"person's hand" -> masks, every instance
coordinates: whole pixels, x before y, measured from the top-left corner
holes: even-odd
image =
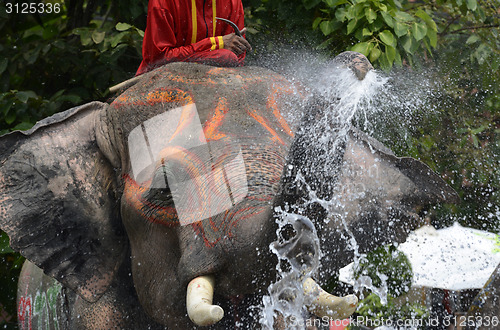
[[[233,52],[234,54],[239,55],[246,51],[251,51],[252,47],[251,46],[245,38],[237,36],[235,33],[231,33],[222,37],[224,44],[224,49],[227,49]],[[241,30],[241,33],[244,33],[246,31],[246,27]]]

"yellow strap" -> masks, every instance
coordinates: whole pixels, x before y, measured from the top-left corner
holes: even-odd
[[[211,49],[211,50],[215,50],[217,46],[215,37],[210,37],[210,40],[212,44]]]
[[[215,38],[216,22],[216,0],[212,0],[213,14],[213,32],[212,36],[214,36]]]
[[[218,36],[219,44],[219,49],[223,49],[224,48],[224,44],[222,36]]]
[[[197,17],[196,0],[193,0],[191,1],[192,5],[192,35],[191,44],[193,44],[196,42],[197,38]]]

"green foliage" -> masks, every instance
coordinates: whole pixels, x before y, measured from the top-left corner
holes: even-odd
[[[392,245],[382,246],[367,254],[366,257],[362,258],[354,269],[354,277],[367,276],[372,279],[372,283],[375,287],[380,288],[386,286],[389,295],[396,297],[408,292],[411,286],[412,274],[411,265],[406,256]]]
[[[500,158],[500,91],[499,87],[500,77],[489,74],[490,80],[486,86],[480,81],[485,77],[478,77],[476,73],[466,73],[462,72],[459,85],[448,90],[436,100],[436,111],[423,119],[419,128],[412,132],[411,143],[421,159],[444,176],[460,195],[462,203],[452,206],[445,205],[437,209],[436,218],[441,219],[441,225],[449,225],[454,221],[458,221],[465,225],[495,232],[500,231],[500,224],[498,220],[500,213],[500,174],[499,170]]]
[[[375,287],[380,288],[387,287],[387,303],[382,303],[380,298],[376,293],[370,292],[365,298],[361,300],[356,313],[368,319],[382,321],[393,320],[422,319],[429,316],[427,308],[419,303],[398,303],[398,298],[410,291],[412,275],[411,265],[406,256],[392,245],[380,247],[369,253],[362,259],[354,270],[354,277],[367,276],[372,279],[372,283]]]
[[[426,57],[432,56],[435,49],[446,46],[449,41],[459,35],[465,34],[469,37],[466,43],[476,47],[471,59],[483,62],[490,60],[498,51],[499,15],[493,0],[483,1],[479,6],[476,0],[433,1],[427,0],[416,2],[412,1],[384,0],[268,0],[252,11],[254,15],[267,21],[266,34],[275,31],[282,37],[290,36],[290,31],[295,31],[293,35],[301,43],[300,36],[306,35],[317,48],[332,54],[336,54],[347,49],[363,53],[376,66],[388,71],[394,65],[401,66],[405,64],[412,66]],[[311,30],[318,32],[314,37],[310,34]],[[493,69],[499,68],[496,63]]]
[[[0,231],[0,281],[2,288],[0,291],[0,326],[7,329],[12,329],[16,328],[16,321],[17,309],[15,305],[17,289],[17,279],[19,275],[24,258],[15,253],[9,246],[9,240],[6,234]]]
[[[404,58],[412,59],[415,52],[424,45],[435,47],[437,42],[437,26],[428,13],[421,9],[411,13],[404,11],[401,4],[397,1],[378,1],[356,0],[352,1],[342,0],[334,1],[327,0],[323,1],[325,7],[316,19],[315,23],[326,37],[331,38],[335,34],[341,34],[350,37],[350,42],[355,43],[349,50],[360,52],[367,56],[372,63],[378,63],[383,69],[389,69],[395,63],[401,66]],[[328,43],[330,39],[325,42]]]
[[[480,65],[477,61],[470,63],[470,56],[475,53],[475,49],[461,47],[468,37],[462,36],[446,50],[436,53],[436,60],[440,63],[439,67],[429,69],[419,78],[418,74],[405,84],[414,84],[415,89],[420,88],[418,84],[424,81],[433,83],[426,87],[430,96],[424,95],[429,100],[418,110],[411,114],[400,114],[398,120],[386,120],[382,129],[376,130],[375,137],[400,155],[408,155],[421,160],[442,176],[459,194],[461,201],[458,205],[441,205],[431,210],[429,214],[433,224],[439,227],[450,225],[456,221],[465,226],[496,232],[500,230],[500,105],[500,72],[491,70],[491,64],[487,62]],[[412,117],[413,122],[402,127],[402,123]],[[402,73],[394,73],[395,80],[406,75]],[[390,115],[395,113],[394,109],[385,111]],[[388,119],[382,115],[380,120]]]
[[[147,1],[122,0],[118,3],[108,0],[87,1],[81,0],[51,1],[62,6],[59,12],[31,14],[25,14],[6,11],[6,2],[0,2],[0,77],[0,135],[12,130],[27,130],[38,120],[76,105],[95,100],[104,100],[109,96],[108,87],[127,79],[134,75],[141,59],[141,47],[146,15]],[[15,328],[16,320],[16,284],[23,258],[8,248],[8,237],[0,231],[0,281],[2,289],[0,293],[0,315],[8,315],[6,320],[0,320],[0,327]],[[16,1],[20,4],[29,1]]]
[[[360,302],[356,313],[361,316],[364,316],[366,324],[386,324],[390,319],[393,323],[397,320],[400,322],[406,320],[419,320],[428,318],[430,314],[428,309],[424,305],[417,303],[403,303],[401,306],[394,297],[389,296],[386,304],[382,304],[380,297],[374,293],[371,293]]]
[[[246,36],[254,50],[251,54],[247,54],[247,62],[252,63],[255,59],[259,60],[261,56],[266,57],[270,55],[281,56],[284,50],[293,49],[297,51],[304,49],[310,50],[321,42],[320,36],[311,28],[311,23],[314,19],[314,12],[305,8],[301,0],[280,1],[272,0],[247,0],[243,2],[245,6],[245,25],[248,31]],[[320,1],[313,0],[309,3],[313,4]],[[258,61],[261,66],[263,61]]]
[[[0,4],[0,50],[3,56],[0,60],[0,132],[15,129],[26,129],[38,120],[54,113],[88,101],[105,99],[108,94],[107,88],[133,76],[140,62],[143,31],[127,23],[121,23],[120,17],[110,17],[114,3],[110,1],[97,1],[89,2],[74,0],[64,2],[59,12],[46,13],[34,15],[17,13],[7,13],[5,3]],[[125,18],[132,22],[134,16],[145,13],[145,7],[139,6],[139,1],[131,1],[130,11]],[[86,21],[72,19],[68,9],[85,16],[89,6],[93,6],[93,11]]]

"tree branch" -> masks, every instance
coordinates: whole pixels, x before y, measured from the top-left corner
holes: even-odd
[[[446,32],[453,22],[457,20],[460,16],[456,16],[451,18],[446,26],[441,33],[438,34],[442,35],[446,33]]]
[[[466,27],[455,30],[449,32],[450,34],[455,33],[466,30],[473,30],[478,29],[491,28],[500,27],[500,24],[492,24],[492,25],[474,26],[470,27]]]

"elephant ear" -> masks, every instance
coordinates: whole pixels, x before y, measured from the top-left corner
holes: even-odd
[[[105,292],[122,260],[127,246],[119,215],[119,204],[114,196],[115,182],[113,168],[99,149],[96,139],[96,124],[107,107],[105,103],[93,102],[55,115],[40,122],[27,132],[13,132],[0,138],[0,227],[9,235],[11,247],[41,268],[47,274],[75,291],[87,301],[94,302]]]
[[[368,167],[366,173],[376,179],[378,185],[382,181],[393,185],[394,186],[399,185],[400,191],[406,191],[407,195],[403,192],[402,196],[406,195],[411,196],[410,200],[403,197],[401,201],[421,205],[443,203],[459,203],[459,198],[457,193],[439,176],[435,173],[425,164],[411,157],[396,157],[391,150],[386,147],[380,142],[361,131],[353,128],[350,135],[351,147],[346,149],[348,151],[344,157],[351,157],[358,158],[356,163],[367,166],[372,159],[375,163],[383,163],[388,164],[384,167],[380,167],[376,166],[376,172],[371,171]],[[398,177],[399,174],[391,173],[388,167],[393,167],[411,181],[407,182]],[[357,145],[358,153],[355,152],[356,148],[353,143]],[[358,152],[364,149],[367,153]],[[382,178],[386,180],[379,180]]]
[[[426,165],[417,160],[405,157],[401,158],[396,156],[388,149],[379,142],[360,131],[353,129],[347,136],[335,194],[339,200],[333,207],[336,212],[332,212],[334,221],[330,221],[328,225],[335,229],[339,228],[338,216],[341,216],[342,223],[347,225],[351,233],[359,244],[359,252],[367,252],[380,245],[392,241],[403,242],[410,231],[415,229],[423,224],[422,218],[417,214],[421,207],[439,203],[458,203],[458,196],[452,188]],[[339,265],[348,260],[339,261]]]

